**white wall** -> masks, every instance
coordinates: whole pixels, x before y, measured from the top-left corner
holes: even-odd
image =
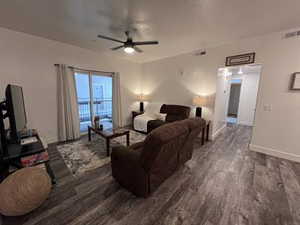
[[[11,83],[23,86],[29,127],[38,129],[42,135],[46,137],[50,142],[57,140],[57,112],[56,89],[56,74],[54,66],[55,63],[62,63],[83,68],[104,71],[113,71],[120,72],[122,101],[123,124],[130,124],[130,113],[132,109],[138,107],[135,100],[136,94],[140,92],[140,86],[141,66],[128,61],[110,57],[77,47],[9,30],[0,28],[0,97],[4,96],[5,88],[7,84]]]
[[[215,94],[216,77],[217,67],[215,64],[215,57],[210,57],[209,55],[206,57],[195,56],[192,54],[186,54],[177,56],[143,64],[143,69],[142,90],[144,94],[149,95],[151,102],[161,102],[171,104],[179,104],[191,106],[194,96],[199,95],[204,95],[211,96]],[[203,117],[211,119],[212,117],[212,106],[203,109]]]
[[[255,112],[256,104],[260,74],[258,73],[251,73],[249,74],[245,74],[241,76],[242,82],[240,96],[238,114],[238,124],[253,126],[254,120],[254,116]],[[232,79],[235,79],[235,76],[232,76]]]
[[[234,55],[253,51],[257,53],[256,62],[263,65],[260,84],[256,114],[256,121],[254,125],[253,137],[251,143],[251,148],[260,151],[275,155],[300,161],[300,150],[299,146],[300,128],[300,93],[295,91],[293,92],[288,90],[291,75],[293,72],[300,71],[300,38],[282,39],[284,32],[280,32],[260,37],[238,41],[233,44],[221,46],[216,48],[207,49],[207,56],[195,56],[191,53],[148,63],[143,65],[143,92],[150,95],[155,100],[160,98],[167,102],[171,102],[183,104],[190,103],[194,95],[203,93],[214,94],[216,90],[217,69],[223,67],[226,56]],[[213,107],[211,107],[210,112],[205,114],[205,117],[213,119]],[[214,124],[214,133],[217,127]]]
[[[227,121],[226,120],[227,116],[228,102],[230,91],[229,81],[231,78],[226,76],[223,71],[224,70],[219,70],[217,76],[216,91],[217,89],[215,97],[216,98],[215,103],[215,108],[213,117],[212,138],[215,138],[226,126]]]

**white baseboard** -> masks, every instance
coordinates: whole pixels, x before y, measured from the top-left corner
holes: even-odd
[[[58,142],[58,138],[56,137],[45,137],[45,141],[49,144],[56,143]]]
[[[220,128],[216,131],[216,132],[212,134],[212,140],[213,140],[226,128],[226,124],[225,124]]]
[[[261,146],[250,144],[249,147],[250,150],[253,151],[269,155],[280,158],[286,159],[292,161],[299,162],[300,164],[300,155],[295,155],[297,154],[283,152],[278,150]]]

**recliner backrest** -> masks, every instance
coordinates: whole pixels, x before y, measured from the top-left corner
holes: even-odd
[[[166,122],[172,122],[180,120],[183,120],[189,118],[190,112],[191,111],[190,107],[179,105],[171,105],[163,104],[160,109],[160,113],[162,113],[167,114],[166,118]]]
[[[189,129],[187,124],[179,124],[175,122],[175,123],[166,124],[152,131],[146,138],[144,142],[144,147],[141,154],[141,162],[143,167],[147,172],[153,169],[156,170],[159,169],[153,167],[167,167],[166,163],[171,163],[172,159],[177,157],[177,153],[184,144],[189,134]],[[168,162],[165,161],[168,159]]]

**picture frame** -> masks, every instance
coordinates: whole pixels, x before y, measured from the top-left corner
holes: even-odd
[[[299,90],[300,92],[300,72],[296,72],[292,74],[292,78],[291,83],[290,90]]]
[[[256,53],[254,52],[250,53],[242,54],[239,55],[231,56],[226,57],[226,61],[225,66],[234,66],[247,64],[251,64],[255,63],[255,57]]]

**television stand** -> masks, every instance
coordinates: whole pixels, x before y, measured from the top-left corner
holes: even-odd
[[[6,154],[3,155],[1,161],[3,162],[4,168],[0,169],[3,171],[0,171],[0,183],[1,181],[1,176],[3,179],[11,173],[12,173],[19,169],[27,167],[23,165],[22,160],[26,157],[34,156],[38,154],[45,153],[47,153],[48,148],[46,144],[45,145],[37,133],[36,137],[38,138],[38,142],[33,143],[25,146],[23,146],[20,144],[12,144],[8,143],[7,148],[5,152]],[[56,182],[55,176],[50,165],[50,160],[48,157],[48,159],[35,162],[33,162],[31,166],[36,166],[40,164],[44,164],[46,170],[50,177],[53,184],[57,183]],[[11,168],[15,169],[11,172],[10,170]]]

